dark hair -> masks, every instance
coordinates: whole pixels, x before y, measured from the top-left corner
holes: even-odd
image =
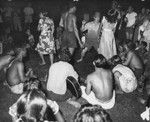
[[[147,43],[144,41],[142,41],[141,44],[145,47],[147,47]]]
[[[74,2],[70,2],[68,5],[68,10],[74,7],[76,7],[76,3]]]
[[[68,49],[65,49],[59,52],[59,60],[62,61],[69,62],[71,58],[71,55]]]
[[[118,64],[122,64],[122,62],[121,58],[117,55],[113,56],[110,60],[110,64],[112,69],[113,68]]]
[[[118,12],[112,9],[108,11],[106,15],[106,20],[111,23],[116,23],[118,15]]]
[[[131,42],[133,41],[128,41],[126,44],[129,50],[134,50],[136,47],[135,43]]]
[[[97,68],[109,69],[110,67],[105,57],[101,54],[97,54],[95,57],[93,62]]]
[[[98,121],[103,122],[112,122],[112,121],[109,115],[101,106],[97,105],[85,104],[87,105],[82,105],[81,107],[75,115],[74,118],[74,122],[85,122],[83,118],[85,116],[87,118],[86,121],[88,118],[93,119],[94,122],[95,120],[95,119],[97,116],[101,119]]]

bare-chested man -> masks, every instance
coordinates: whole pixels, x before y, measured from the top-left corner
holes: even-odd
[[[135,44],[132,42],[128,42],[125,46],[126,52],[127,50],[127,55],[126,60],[123,64],[130,67],[133,71],[137,79],[138,83],[139,86],[140,84],[139,88],[140,87],[144,86],[142,85],[143,83],[142,82],[144,81],[141,81],[141,78],[144,72],[143,62],[142,61],[134,51],[135,47]]]
[[[24,82],[29,79],[27,78],[29,77],[26,77],[27,74],[30,74],[28,73],[32,70],[29,70],[25,76],[24,70],[24,65],[22,61],[23,59],[26,55],[26,48],[18,48],[16,52],[16,56],[12,62],[10,63],[6,72],[6,80],[8,84],[9,87],[13,93],[17,94],[21,94],[23,91]]]
[[[82,45],[79,37],[78,30],[76,24],[76,16],[74,14],[76,11],[76,6],[74,4],[70,4],[69,9],[69,10],[62,15],[59,25],[64,29],[62,40],[62,44],[61,45],[62,49],[67,48],[68,48],[72,56],[74,52],[74,51],[77,46],[77,39],[79,44],[82,48]]]
[[[104,109],[110,109],[114,106],[115,102],[115,91],[113,91],[113,80],[111,71],[105,57],[103,55],[99,54],[95,57],[95,59],[93,63],[95,67],[95,71],[87,76],[87,81],[86,79],[87,84],[86,88],[83,86],[81,86],[82,92],[82,97],[88,101],[90,103],[94,105],[99,104],[97,105],[101,105]]]

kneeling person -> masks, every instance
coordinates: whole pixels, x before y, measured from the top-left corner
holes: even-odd
[[[118,83],[119,90],[124,92],[127,93],[133,92],[137,87],[137,80],[132,70],[126,66],[125,66],[121,64],[122,62],[120,57],[116,55],[117,56],[113,56],[110,60],[110,62],[112,66],[112,72],[113,72],[116,83],[117,85]]]
[[[81,86],[82,93],[82,97],[88,101],[90,103],[94,105],[100,105],[105,109],[110,109],[114,106],[115,102],[115,91],[113,91],[113,80],[111,71],[105,57],[103,55],[99,54],[95,57],[95,59],[93,63],[95,67],[95,71],[92,73],[88,75],[86,80],[87,84],[86,88],[83,86]]]

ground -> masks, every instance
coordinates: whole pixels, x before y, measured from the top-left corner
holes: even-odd
[[[140,115],[145,109],[144,105],[143,105],[139,103],[137,98],[139,96],[137,91],[134,92],[130,94],[116,95],[116,101],[115,105],[111,110],[107,110],[107,111],[110,115],[113,121],[114,122],[142,122]],[[15,95],[11,93],[8,87],[3,85],[4,79],[2,75],[0,85],[0,122],[11,122],[11,118],[9,114],[8,113],[9,107],[18,99],[19,95]],[[44,66],[40,66],[39,63],[40,59],[37,53],[38,52],[33,51],[28,54],[30,54],[29,61],[26,63],[27,67],[31,67],[35,70],[34,71],[38,77],[44,77],[44,76],[48,70],[50,65],[49,63],[48,56],[46,56],[46,60],[48,64]],[[94,52],[88,53],[83,62],[79,63],[75,63],[74,66],[77,71],[82,77],[86,77],[86,75],[93,71],[92,63],[91,62],[94,55]],[[71,122],[72,121],[74,116],[78,109],[77,109],[65,102],[61,102],[63,103],[57,103],[60,105],[60,109],[64,115],[67,122]],[[87,102],[81,98],[80,97],[79,101],[81,104],[85,104]]]

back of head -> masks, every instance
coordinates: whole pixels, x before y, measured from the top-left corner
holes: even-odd
[[[101,106],[95,105],[86,104],[86,105],[81,106],[81,107],[75,115],[74,118],[74,122],[112,122],[112,121],[108,113],[104,110],[103,110]]]
[[[76,3],[74,2],[69,2],[68,6],[68,10],[72,9],[72,8],[76,7]]]
[[[121,58],[117,55],[113,56],[110,60],[111,67],[114,68],[117,64],[121,64],[122,62]]]
[[[59,53],[59,60],[62,61],[69,62],[71,58],[71,54],[70,54],[69,50],[65,49],[63,50]]]
[[[105,57],[101,54],[97,54],[94,59],[93,64],[96,65],[94,66],[98,68],[109,69],[110,68],[108,63]]]
[[[134,44],[132,41],[127,41],[126,45],[128,49],[132,51],[133,50],[136,48],[135,42]]]

